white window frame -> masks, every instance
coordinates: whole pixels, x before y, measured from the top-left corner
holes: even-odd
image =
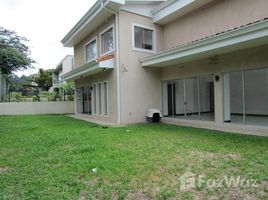
[[[88,42],[84,45],[84,62],[85,64],[90,62],[96,59],[97,58],[99,54],[98,53],[98,45],[97,41],[98,43],[97,37],[97,36],[93,38]],[[96,57],[91,59],[92,60],[87,61],[87,49],[86,51],[87,45],[88,45],[94,41],[95,39],[96,43]]]
[[[99,51],[101,56],[107,55],[108,54],[114,51],[115,51],[115,27],[113,23],[111,26],[109,26],[105,29],[99,34],[100,36],[100,46]],[[113,38],[113,49],[109,51],[105,52],[102,53],[102,35],[110,29],[112,28],[113,32],[112,30]]]
[[[155,28],[139,24],[135,23],[132,23],[132,49],[133,51],[137,51],[149,53],[155,53],[156,51],[156,32]],[[152,50],[142,49],[144,48],[139,48],[135,47],[135,26],[138,27],[150,30],[154,31],[153,32],[152,37],[152,42],[153,48]]]
[[[103,99],[102,97],[103,105],[103,110],[102,108],[103,112],[104,117],[108,117],[109,115],[109,103],[108,98],[109,100],[108,95],[109,97],[108,93],[109,95],[109,90],[108,81],[103,81],[103,85],[102,83],[103,87],[103,90],[102,88],[103,92],[102,91],[103,95]],[[104,92],[104,87],[105,83],[107,88],[106,89],[106,99],[107,105],[106,106],[107,110],[107,114],[105,116],[104,112],[105,114],[104,109],[105,105],[104,104],[104,100],[105,92],[104,94],[105,90]]]

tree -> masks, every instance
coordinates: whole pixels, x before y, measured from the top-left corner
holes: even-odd
[[[20,77],[18,77],[18,76],[14,74],[10,74],[8,80],[11,82],[9,83],[14,89],[14,91],[18,91],[17,92],[22,90],[23,89],[23,85],[30,85],[31,83],[31,82],[35,81],[33,77],[32,76],[32,75],[27,76],[23,75]]]
[[[30,58],[31,53],[28,46],[24,43],[28,41],[25,37],[17,36],[16,32],[7,30],[2,27],[0,27],[0,63],[1,73],[4,74],[8,75],[13,73],[14,72],[22,70],[29,68],[33,62],[35,61]]]
[[[34,80],[38,83],[38,87],[39,86],[46,90],[47,92],[52,85],[52,71],[51,69],[47,70],[45,70],[41,68],[40,70],[39,68],[39,77],[38,77]]]
[[[74,91],[75,89],[74,82],[65,82],[67,83],[63,83],[62,82],[61,87],[63,90],[64,94],[64,98],[65,100],[65,95],[67,95],[68,100],[69,100],[73,101],[74,99]]]

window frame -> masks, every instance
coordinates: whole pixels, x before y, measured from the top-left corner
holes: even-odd
[[[87,42],[84,46],[84,63],[86,64],[94,60],[98,57],[98,45],[97,41],[98,43],[97,36],[93,38]],[[91,59],[92,60],[87,61],[87,45],[88,45],[94,41],[95,39],[96,43],[96,57]]]
[[[115,27],[113,23],[112,25],[111,25],[106,28],[99,34],[100,40],[100,49],[99,47],[100,56],[103,56],[115,51]],[[102,35],[108,31],[110,29],[112,28],[113,42],[113,49],[110,50],[106,52],[102,52]]]
[[[135,23],[132,23],[132,50],[135,51],[150,53],[155,53],[156,51],[156,32],[155,28],[139,24]],[[151,50],[140,48],[135,47],[135,26],[140,28],[147,29],[153,31],[152,36],[152,46],[153,46],[152,50]]]

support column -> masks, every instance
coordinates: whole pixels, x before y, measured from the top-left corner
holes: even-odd
[[[163,107],[162,108],[163,116],[167,116],[168,114],[168,102],[167,87],[167,82],[163,82],[162,85],[162,98],[163,104],[162,102]]]
[[[226,73],[222,76],[223,78],[223,110],[224,118],[224,122],[231,122],[230,101],[230,73]]]
[[[215,123],[223,124],[223,94],[222,90],[223,86],[222,82],[222,76],[220,74],[216,74],[214,77],[214,85],[215,103]]]

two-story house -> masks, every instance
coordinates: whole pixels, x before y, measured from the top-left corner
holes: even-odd
[[[53,90],[58,91],[60,90],[61,86],[61,85],[59,84],[64,83],[65,80],[62,77],[63,74],[70,72],[73,68],[73,55],[68,55],[63,58],[63,59],[55,68],[52,72],[52,84]]]
[[[268,57],[266,53],[268,49],[268,0],[176,0],[158,1],[98,0],[64,38],[61,42],[67,47],[74,47],[74,69],[63,76],[67,80],[74,80],[76,88],[76,113],[89,115],[92,119],[121,124],[144,122],[147,110],[151,108],[161,109],[164,122],[229,131],[236,131],[246,133],[257,131],[267,134],[268,126]]]

